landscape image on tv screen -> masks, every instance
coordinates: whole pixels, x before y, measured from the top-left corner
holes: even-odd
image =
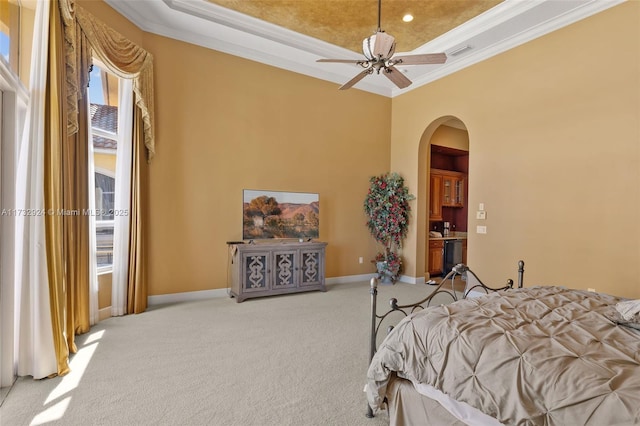
[[[243,190],[243,240],[257,239],[290,238],[304,239],[319,238],[319,193],[310,193],[252,190]]]

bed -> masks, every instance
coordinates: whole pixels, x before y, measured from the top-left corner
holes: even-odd
[[[520,261],[518,271],[518,286],[511,281],[499,289],[486,286],[465,265],[457,265],[424,300],[414,304],[401,305],[393,298],[388,311],[378,315],[376,306],[377,286],[374,278],[371,287],[372,310],[371,321],[371,360],[367,375],[368,416],[387,408],[391,425],[627,425],[640,424],[640,331],[636,322],[625,320],[616,308],[619,303],[632,303],[614,296],[553,286],[523,287],[524,262]],[[406,315],[376,347],[383,322],[395,311]],[[463,290],[456,290],[452,283],[457,274],[467,283]],[[452,303],[436,305],[433,301],[446,295]]]

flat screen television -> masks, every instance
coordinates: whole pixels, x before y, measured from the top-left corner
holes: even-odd
[[[251,240],[280,238],[291,239],[300,239],[319,238],[319,194],[315,193],[287,192],[278,191],[250,190],[244,189],[243,194],[243,240]]]

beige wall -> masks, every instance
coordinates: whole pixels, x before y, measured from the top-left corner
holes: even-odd
[[[242,190],[246,188],[320,193],[320,239],[328,242],[326,275],[330,277],[372,273],[375,268],[368,262],[378,249],[366,229],[362,205],[370,176],[389,170],[391,99],[355,90],[340,93],[337,85],[148,33],[141,32],[103,2],[80,1],[85,8],[154,55],[155,71],[157,155],[148,169],[147,218],[146,239],[149,295],[225,288],[227,284],[227,241],[240,239],[242,230]],[[357,263],[361,255],[366,263]]]
[[[103,309],[111,306],[112,290],[112,273],[106,273],[98,275],[98,309]]]
[[[431,144],[446,147],[467,151],[469,150],[469,136],[467,131],[445,125],[438,126],[433,133],[430,140]]]
[[[80,3],[126,36],[153,52],[156,62],[157,156],[149,168],[147,248],[150,295],[226,287],[226,241],[241,238],[241,193],[243,188],[320,192],[322,240],[328,241],[327,276],[370,273],[371,264],[357,265],[357,256],[372,257],[377,248],[365,230],[361,204],[371,175],[390,170],[401,172],[418,200],[413,202],[414,219],[404,253],[408,276],[423,270],[428,146],[434,130],[452,116],[463,120],[470,134],[470,229],[476,229],[475,209],[480,201],[486,205],[488,235],[469,234],[469,265],[489,282],[499,282],[514,274],[518,258],[527,261],[527,284],[556,284],[640,297],[639,275],[640,98],[640,2],[628,2],[392,100],[354,90],[338,93],[336,85],[142,32],[103,3],[86,1]]]
[[[411,188],[419,187],[417,206],[426,206],[426,171],[428,144],[432,133],[445,116],[456,116],[464,122],[469,132],[470,156],[469,182],[470,232],[479,224],[488,226],[487,235],[469,233],[468,265],[489,282],[503,282],[505,277],[514,275],[518,258],[526,260],[526,284],[554,284],[613,293],[636,298],[640,297],[640,152],[640,2],[627,2],[594,16],[394,99],[393,106],[391,169],[404,173]],[[404,253],[410,259],[424,260],[425,209],[421,207]],[[487,221],[476,221],[475,212],[480,202],[486,205]],[[423,264],[409,263],[408,274],[423,270]]]
[[[155,56],[155,77],[157,116],[157,154],[150,168],[150,218],[148,239],[149,269],[149,294],[157,294],[227,287],[227,248],[225,241],[242,239],[242,189],[262,189],[320,193],[320,239],[327,242],[326,275],[330,277],[370,273],[374,270],[368,261],[375,255],[376,247],[366,228],[362,205],[368,186],[368,177],[389,170],[391,106],[390,99],[358,91],[339,92],[337,85],[158,36],[145,35],[145,45]],[[357,264],[359,255],[367,260],[364,264]]]
[[[101,21],[131,41],[143,47],[144,47],[143,38],[145,33],[136,26],[121,15],[112,8],[102,1],[90,0],[76,0],[76,5],[83,8],[91,13]]]

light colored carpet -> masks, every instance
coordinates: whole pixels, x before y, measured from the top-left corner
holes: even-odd
[[[52,424],[65,425],[350,425],[377,426],[389,423],[385,412],[373,419],[365,418],[366,398],[363,390],[368,362],[368,347],[370,299],[368,282],[328,286],[327,293],[315,292],[248,300],[239,304],[233,299],[221,298],[154,307],[142,314],[107,319],[94,327],[89,333],[78,337],[79,352],[72,359],[72,373],[64,377],[35,381],[30,378],[19,378],[0,407],[0,425]],[[381,286],[379,290],[379,311],[387,307],[390,296],[397,297],[401,303],[416,301],[426,296],[433,287],[399,283],[394,286]]]

